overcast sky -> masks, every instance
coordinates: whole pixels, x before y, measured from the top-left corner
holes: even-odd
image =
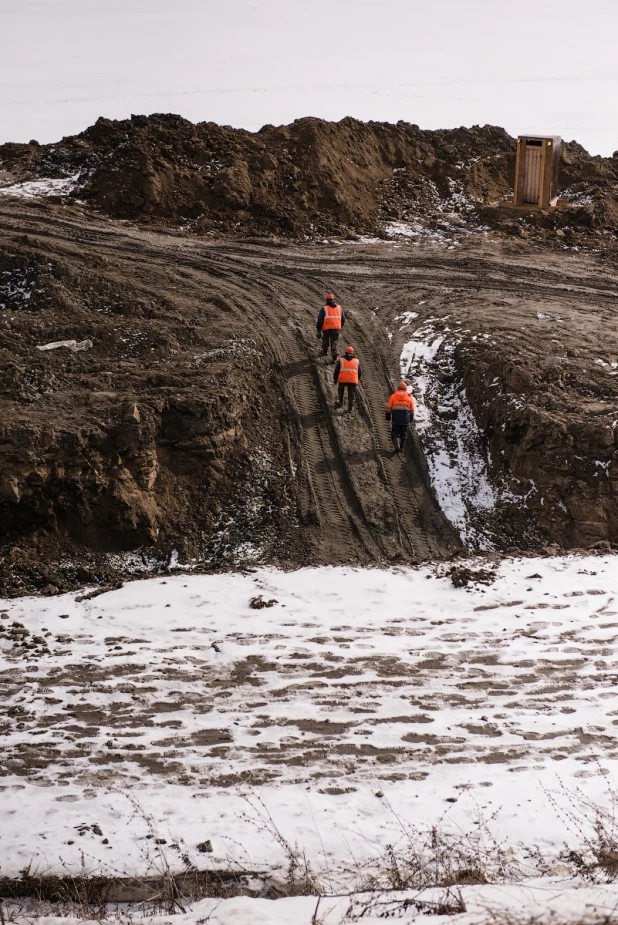
[[[402,119],[429,128],[491,123],[501,125],[513,134],[532,132],[575,138],[593,153],[610,154],[618,148],[618,0],[319,0],[0,0],[0,142],[36,139],[46,143],[83,130],[101,115],[122,119],[133,113],[176,112],[193,121],[209,120],[255,130],[265,123],[282,124],[307,115],[337,120],[345,116],[386,121]]]

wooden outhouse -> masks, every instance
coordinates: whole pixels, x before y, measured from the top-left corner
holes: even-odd
[[[513,205],[514,207],[547,209],[554,208],[558,202],[558,186],[561,138],[557,136],[519,136],[517,142]]]

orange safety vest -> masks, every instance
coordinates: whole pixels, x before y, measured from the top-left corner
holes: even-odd
[[[415,410],[415,403],[413,398],[407,391],[399,390],[391,396],[387,404],[387,411],[402,410],[406,410],[413,414]]]
[[[322,331],[333,330],[341,330],[342,326],[342,310],[339,305],[333,306],[324,305],[324,319],[322,327]]]
[[[344,357],[340,357],[340,367],[337,381],[339,385],[347,383],[354,384],[358,384],[359,380],[358,370],[359,368],[359,360],[356,358],[349,360]]]

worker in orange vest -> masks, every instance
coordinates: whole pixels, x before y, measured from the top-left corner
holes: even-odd
[[[345,315],[343,310],[336,300],[333,293],[328,293],[325,304],[321,309],[319,313],[316,326],[318,339],[322,338],[322,355],[327,356],[330,345],[331,356],[334,363],[337,356],[337,345],[339,334],[345,323]]]
[[[338,400],[334,407],[341,408],[343,404],[344,393],[347,388],[348,406],[348,412],[352,412],[354,408],[357,386],[362,377],[362,367],[360,362],[355,356],[355,352],[353,347],[350,346],[346,348],[345,355],[337,360],[334,371],[334,381],[338,387]]]
[[[386,406],[386,420],[391,422],[391,437],[396,453],[403,452],[410,422],[414,421],[415,405],[414,399],[408,392],[406,383],[401,381],[396,392],[391,395]]]

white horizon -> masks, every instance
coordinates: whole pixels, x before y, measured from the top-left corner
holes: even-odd
[[[574,0],[523,0],[516,6],[501,0],[362,0],[206,0],[125,0],[121,3],[98,0],[0,0],[0,141],[51,143],[84,130],[101,116],[121,120],[135,113],[173,112],[194,122],[209,121],[255,131],[265,124],[287,124],[306,115],[336,121],[348,115],[364,121],[409,122],[430,129],[490,124],[504,127],[512,136],[529,132],[561,135],[566,141],[576,140],[593,154],[611,155],[618,147],[618,119],[613,105],[618,89],[615,37],[618,31],[618,6],[609,0],[590,0],[585,10]]]

